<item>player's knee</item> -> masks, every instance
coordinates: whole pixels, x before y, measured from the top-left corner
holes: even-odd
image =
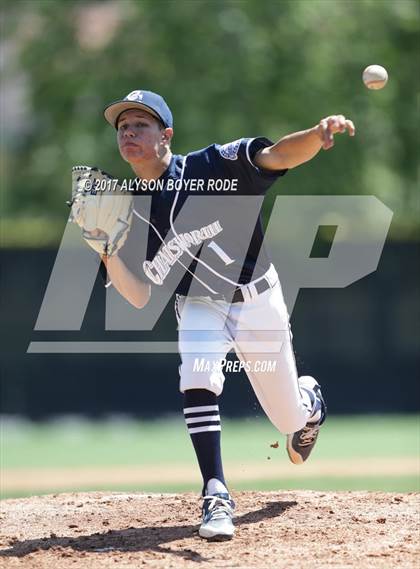
[[[217,396],[221,395],[223,389],[223,385],[218,384],[209,382],[204,382],[190,381],[185,378],[180,380],[180,389],[181,393],[185,393],[190,390],[194,390],[201,389],[212,392]]]
[[[190,362],[184,362],[180,367],[180,391],[184,393],[186,390],[195,389],[204,389],[212,392],[218,396],[222,393],[224,382],[224,374],[219,370],[195,369]]]

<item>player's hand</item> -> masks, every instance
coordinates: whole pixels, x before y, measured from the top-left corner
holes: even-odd
[[[322,119],[320,121],[316,128],[318,136],[321,140],[323,149],[326,150],[330,149],[334,144],[334,134],[348,132],[350,136],[355,136],[355,127],[352,121],[346,118],[342,115],[333,115]]]

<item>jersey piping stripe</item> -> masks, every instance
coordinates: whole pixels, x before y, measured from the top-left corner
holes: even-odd
[[[246,156],[248,161],[253,167],[255,169],[258,171],[259,171],[258,167],[253,163],[250,157],[249,152],[250,144],[256,139],[254,138],[248,141],[246,145]]]
[[[203,406],[199,406],[184,408],[183,410],[184,414],[193,413],[198,413],[202,412],[215,411],[219,412],[219,406],[217,405],[207,405]]]
[[[176,296],[175,301],[175,309],[176,317],[179,325],[181,317],[179,309],[179,300],[178,296]]]
[[[192,418],[186,418],[186,423],[187,425],[197,423],[214,422],[218,422],[216,423],[220,424],[220,415],[216,415],[212,416],[203,416]]]
[[[208,270],[221,279],[237,287],[242,287],[243,285],[228,278],[222,275],[215,270],[206,263],[194,255],[187,249],[185,251],[189,256],[208,269]],[[174,199],[171,209],[170,214],[170,225],[173,232],[175,236],[179,238],[179,236],[175,230],[174,225],[173,218],[176,205],[180,192],[177,192]],[[188,156],[189,155],[185,156],[181,173],[180,180],[182,183],[183,179]]]
[[[212,425],[208,426],[204,426],[188,429],[189,434],[193,434],[203,432],[217,431],[221,431],[221,429],[220,425]]]

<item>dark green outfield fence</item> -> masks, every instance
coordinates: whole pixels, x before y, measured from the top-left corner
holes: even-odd
[[[22,414],[36,420],[63,413],[80,413],[95,417],[115,413],[128,413],[147,418],[179,411],[181,401],[178,389],[178,355],[106,354],[102,355],[84,354],[56,355],[25,353],[31,340],[96,340],[104,338],[103,325],[104,290],[98,278],[81,332],[33,332],[34,326],[56,254],[56,250],[5,250],[2,254],[1,300],[2,304],[2,372],[1,413]],[[296,356],[300,374],[313,373],[325,387],[331,413],[412,412],[418,410],[419,342],[419,245],[412,243],[397,243],[387,242],[377,271],[346,289],[304,290],[300,292],[292,318]],[[228,373],[222,400],[223,413],[227,415],[257,415],[261,413],[245,375]],[[159,323],[159,336],[167,340],[175,339],[175,319],[171,302]],[[136,333],[108,332],[106,338],[117,340],[137,340]]]
[[[338,136],[335,148],[289,173],[267,197],[263,207],[266,220],[276,195],[375,196],[395,213],[378,271],[346,289],[301,290],[292,318],[294,341],[300,373],[312,373],[324,384],[331,413],[397,412],[414,411],[418,405],[419,295],[419,246],[407,241],[416,239],[419,227],[418,172],[418,50],[420,30],[418,3],[414,0],[267,0],[253,1],[205,0],[94,2],[24,0],[2,3],[2,96],[0,108],[1,203],[2,219],[1,331],[2,337],[1,412],[41,418],[62,413],[81,413],[97,416],[112,413],[131,413],[147,417],[180,410],[177,355],[30,355],[25,352],[32,340],[102,340],[104,291],[98,283],[80,332],[50,333],[33,331],[67,217],[72,165],[97,165],[120,179],[133,175],[117,151],[114,131],[102,117],[104,106],[136,89],[149,89],[163,94],[174,114],[173,152],[183,154],[216,142],[223,143],[241,138],[263,135],[276,140],[291,132],[313,126],[330,114],[343,113],[356,123],[356,137]],[[261,413],[245,377],[238,374],[228,376],[222,402],[224,415],[240,415]],[[390,74],[387,87],[379,92],[366,89],[361,79],[363,69],[374,62],[385,66]],[[175,341],[175,318],[171,306],[159,323],[159,337]],[[136,334],[106,333],[108,339],[137,340]]]

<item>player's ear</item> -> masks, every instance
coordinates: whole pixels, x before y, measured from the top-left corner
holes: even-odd
[[[169,127],[167,128],[162,129],[161,133],[162,137],[162,141],[166,144],[170,144],[171,140],[173,136],[173,129]]]

